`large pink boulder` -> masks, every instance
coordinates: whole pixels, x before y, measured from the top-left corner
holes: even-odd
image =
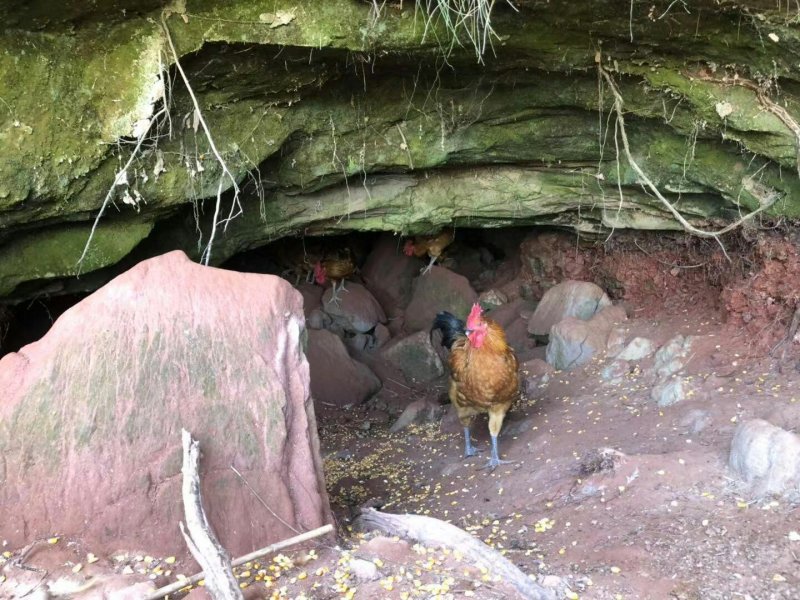
[[[81,539],[86,548],[97,554],[123,549],[138,549],[160,554],[183,554],[185,547],[177,524],[184,518],[181,497],[181,427],[200,441],[203,502],[217,537],[235,556],[332,521],[325,489],[309,383],[309,367],[301,349],[304,324],[301,296],[286,281],[274,276],[240,273],[199,266],[177,251],[138,264],[63,314],[44,338],[0,360],[0,507],[0,536],[13,548],[52,534]],[[272,510],[268,510],[230,467],[236,468]]]

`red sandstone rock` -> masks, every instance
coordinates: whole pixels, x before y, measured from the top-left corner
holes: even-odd
[[[97,554],[123,549],[137,549],[164,554],[185,554],[185,547],[177,523],[184,518],[181,499],[181,427],[200,440],[203,497],[208,516],[222,544],[235,556],[295,534],[290,526],[304,531],[331,521],[320,460],[306,358],[302,354],[303,309],[300,295],[279,277],[234,272],[199,266],[177,251],[138,264],[63,314],[44,338],[0,360],[0,481],[0,537],[16,548],[35,538],[56,534],[81,540]],[[233,464],[281,520],[276,519],[231,470]]]

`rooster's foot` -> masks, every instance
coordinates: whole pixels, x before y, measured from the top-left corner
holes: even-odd
[[[484,466],[479,468],[479,470],[488,469],[489,471],[493,471],[499,466],[503,464],[512,464],[516,461],[491,458]]]
[[[477,455],[478,451],[472,443],[470,433],[469,427],[464,427],[465,449],[464,454],[464,458],[468,458]]]

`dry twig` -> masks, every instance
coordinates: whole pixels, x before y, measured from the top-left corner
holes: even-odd
[[[272,544],[231,561],[231,566],[234,567],[240,566],[248,562],[253,561],[286,548],[327,534],[333,532],[333,526],[329,524],[285,540]],[[158,589],[145,598],[145,600],[157,600],[182,589],[198,583],[204,577],[204,573],[199,573],[182,581],[178,581],[167,586]]]

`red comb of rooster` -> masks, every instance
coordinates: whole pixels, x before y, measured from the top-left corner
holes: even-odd
[[[482,311],[481,307],[479,303],[474,303],[470,312],[467,318],[466,325],[466,329],[473,329],[477,327],[481,320]]]
[[[327,279],[327,275],[324,267],[322,266],[321,261],[317,261],[314,266],[314,276],[316,283],[320,285],[324,285]]]

